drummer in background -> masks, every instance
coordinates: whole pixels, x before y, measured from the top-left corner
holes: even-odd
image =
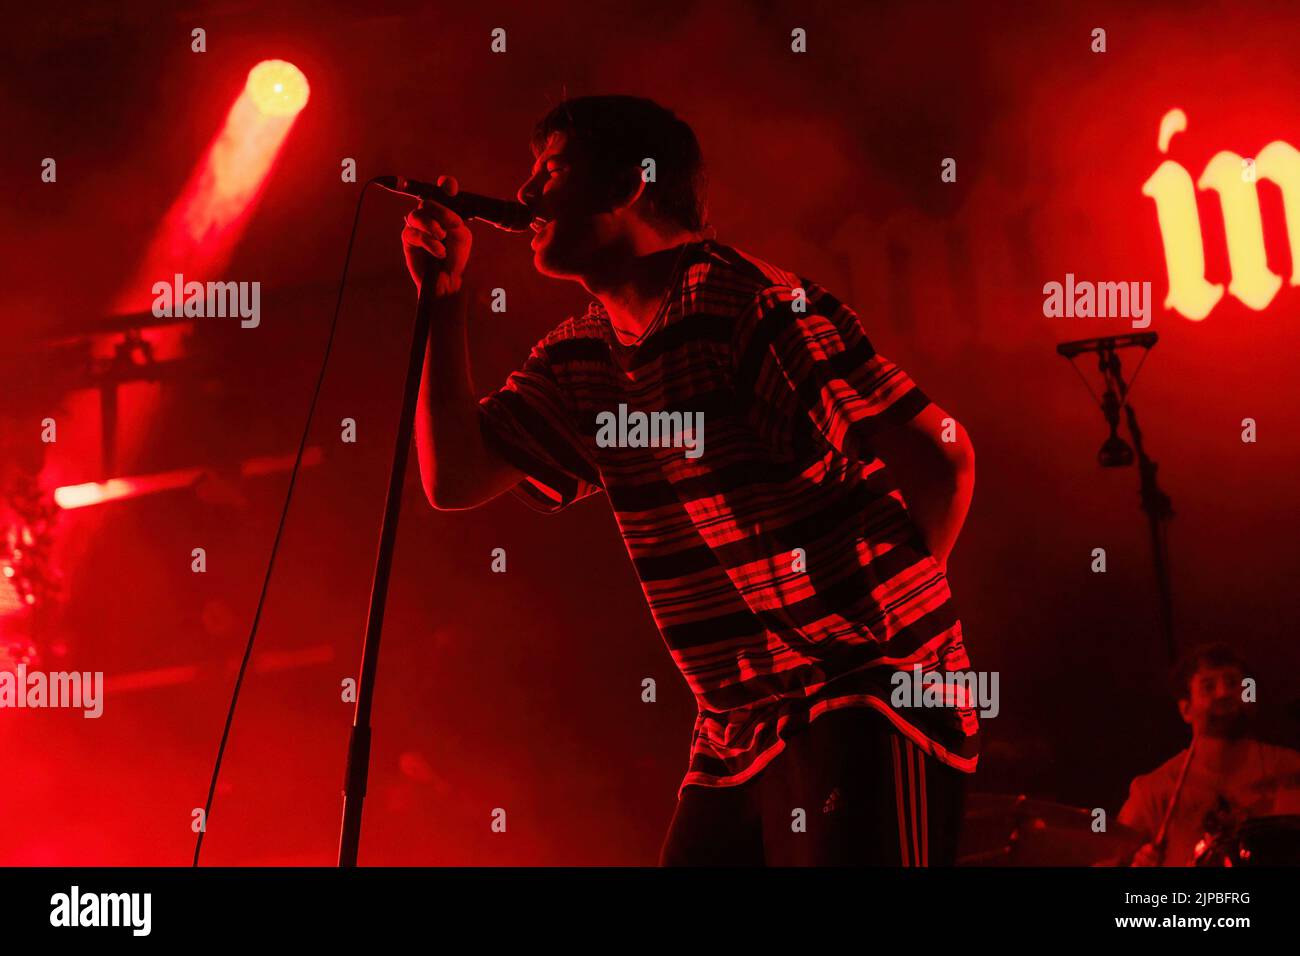
[[[1182,719],[1191,726],[1197,744],[1162,845],[1154,844],[1187,757],[1186,748],[1153,771],[1133,779],[1128,798],[1120,812],[1118,821],[1144,834],[1149,841],[1135,853],[1132,866],[1193,866],[1198,842],[1205,836],[1234,826],[1247,818],[1300,813],[1300,752],[1258,741],[1248,735],[1252,705],[1243,701],[1243,681],[1249,670],[1232,649],[1219,643],[1194,648],[1176,669],[1177,700]]]

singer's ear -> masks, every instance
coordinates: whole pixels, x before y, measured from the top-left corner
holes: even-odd
[[[610,203],[611,212],[630,207],[638,201],[644,193],[646,185],[639,168],[632,168],[619,175],[611,186]]]

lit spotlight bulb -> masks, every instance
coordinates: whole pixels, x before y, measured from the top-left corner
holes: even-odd
[[[310,89],[305,75],[293,64],[282,60],[265,60],[254,66],[249,72],[246,89],[261,113],[270,116],[291,116],[300,111],[308,101]]]

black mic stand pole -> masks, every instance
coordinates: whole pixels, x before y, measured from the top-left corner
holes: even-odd
[[[355,867],[357,862],[363,806],[369,769],[371,733],[370,721],[383,622],[407,463],[430,328],[431,308],[439,269],[435,263],[425,269],[420,288],[394,452],[373,577],[354,717],[348,748],[346,773],[343,789],[344,801],[338,860],[338,867]]]
[[[1174,635],[1168,545],[1163,528],[1173,517],[1171,498],[1159,487],[1156,475],[1159,466],[1146,454],[1135,410],[1127,398],[1128,384],[1124,381],[1119,357],[1113,346],[1102,347],[1099,365],[1108,384],[1113,383],[1119,394],[1136,455],[1140,480],[1140,506],[1147,516],[1153,551],[1153,558],[1158,596],[1158,617],[1168,656],[1171,662],[1177,658],[1177,648]]]

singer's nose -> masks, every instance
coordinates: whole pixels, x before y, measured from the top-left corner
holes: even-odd
[[[541,195],[541,185],[544,181],[544,176],[535,173],[523,182],[516,194],[518,201],[532,210]]]

